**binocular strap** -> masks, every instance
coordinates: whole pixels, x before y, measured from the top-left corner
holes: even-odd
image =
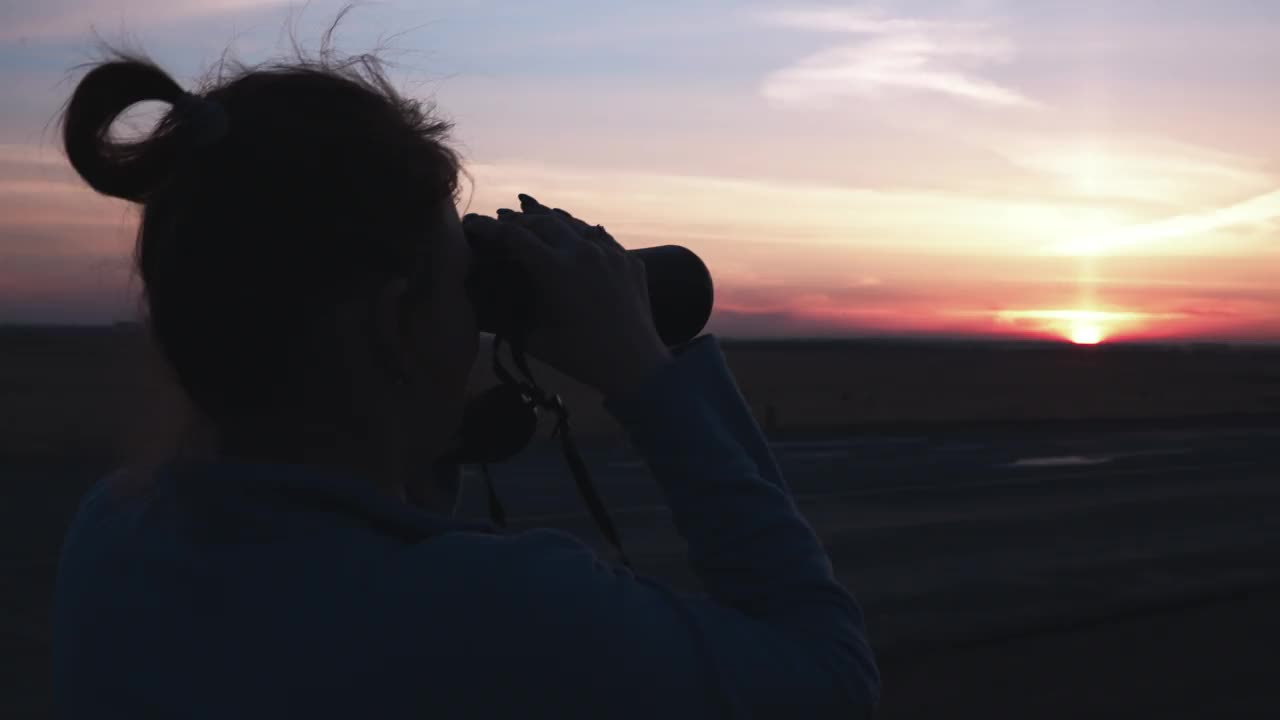
[[[505,529],[507,525],[505,512],[493,484],[489,463],[481,463],[481,469],[485,484],[488,501],[489,512],[491,520],[497,527]]]
[[[588,468],[571,436],[568,409],[559,395],[548,396],[538,385],[532,374],[522,347],[511,341],[511,355],[514,363],[527,382],[519,381],[501,365],[499,352],[503,339],[499,336],[494,338],[493,355],[494,372],[502,382],[518,386],[537,410],[548,409],[556,414],[556,424],[552,435],[560,440],[561,450],[579,492],[600,531],[616,551],[619,562],[630,570],[632,565],[623,548],[618,530],[593,483]],[[506,528],[506,516],[493,484],[488,463],[482,465],[489,502],[490,516],[495,525]]]

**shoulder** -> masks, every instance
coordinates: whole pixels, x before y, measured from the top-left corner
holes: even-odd
[[[471,587],[506,588],[527,583],[572,582],[594,576],[598,573],[612,573],[618,571],[603,560],[588,546],[570,534],[552,529],[537,529],[515,533],[448,532],[415,545],[404,559],[418,567],[432,567],[432,575],[467,576]]]
[[[156,464],[139,464],[122,466],[108,473],[101,478],[86,496],[86,501],[100,501],[104,499],[122,502],[141,498],[151,493],[156,487],[163,473],[163,466]]]
[[[121,466],[99,477],[80,497],[73,522],[73,526],[84,523],[93,518],[113,513],[124,506],[145,501],[151,496],[157,482],[159,471],[157,467],[141,466]]]
[[[516,628],[540,627],[550,631],[576,622],[583,623],[615,604],[618,598],[636,589],[637,578],[628,570],[604,560],[591,548],[570,534],[550,529],[540,529],[510,534],[450,533],[417,544],[400,559],[397,575],[410,575],[419,597],[430,598],[430,604],[464,622],[472,618],[489,626]]]

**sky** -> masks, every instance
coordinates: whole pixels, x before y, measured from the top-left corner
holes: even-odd
[[[605,227],[627,247],[684,244],[704,257],[717,283],[716,310],[708,329],[726,337],[928,336],[1051,339],[1066,341],[1280,341],[1280,4],[1258,0],[996,0],[827,3],[631,0],[456,1],[386,0],[360,4],[338,29],[338,49],[352,54],[381,47],[403,91],[433,101],[456,124],[455,139],[473,179],[464,196],[467,211],[491,213],[522,191]],[[129,204],[93,195],[72,173],[56,143],[56,114],[74,86],[77,65],[94,58],[98,39],[140,47],[182,82],[191,83],[225,51],[250,63],[286,54],[288,27],[311,49],[342,4],[269,0],[5,0],[0,10],[0,322],[102,323],[137,317],[138,287],[129,267],[137,213]]]

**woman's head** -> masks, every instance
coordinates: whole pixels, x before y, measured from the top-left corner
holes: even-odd
[[[431,108],[397,94],[371,57],[336,61],[327,59],[235,69],[188,95],[167,73],[145,60],[120,56],[93,66],[77,86],[63,116],[64,145],[72,165],[94,190],[139,204],[142,210],[135,255],[151,331],[191,401],[226,443],[262,444],[263,426],[279,427],[282,418],[384,434],[392,424],[400,431],[435,435],[412,440],[437,453],[457,421],[477,337],[464,285],[469,253],[454,209],[460,161],[446,143],[449,124],[432,117]],[[171,106],[153,131],[139,141],[113,140],[111,125],[128,107],[155,100]]]

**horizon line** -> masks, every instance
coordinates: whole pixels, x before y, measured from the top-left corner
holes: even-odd
[[[1258,340],[1198,338],[1153,340],[1127,339],[1110,340],[1094,345],[1080,345],[1069,340],[1027,336],[910,333],[906,334],[859,334],[778,336],[725,335],[713,333],[724,344],[764,344],[877,343],[965,343],[995,345],[1074,347],[1084,350],[1111,347],[1207,347],[1280,348],[1280,339],[1262,339]],[[109,323],[84,322],[80,323],[0,322],[0,331],[29,330],[145,330],[145,323],[140,321],[114,321]]]

